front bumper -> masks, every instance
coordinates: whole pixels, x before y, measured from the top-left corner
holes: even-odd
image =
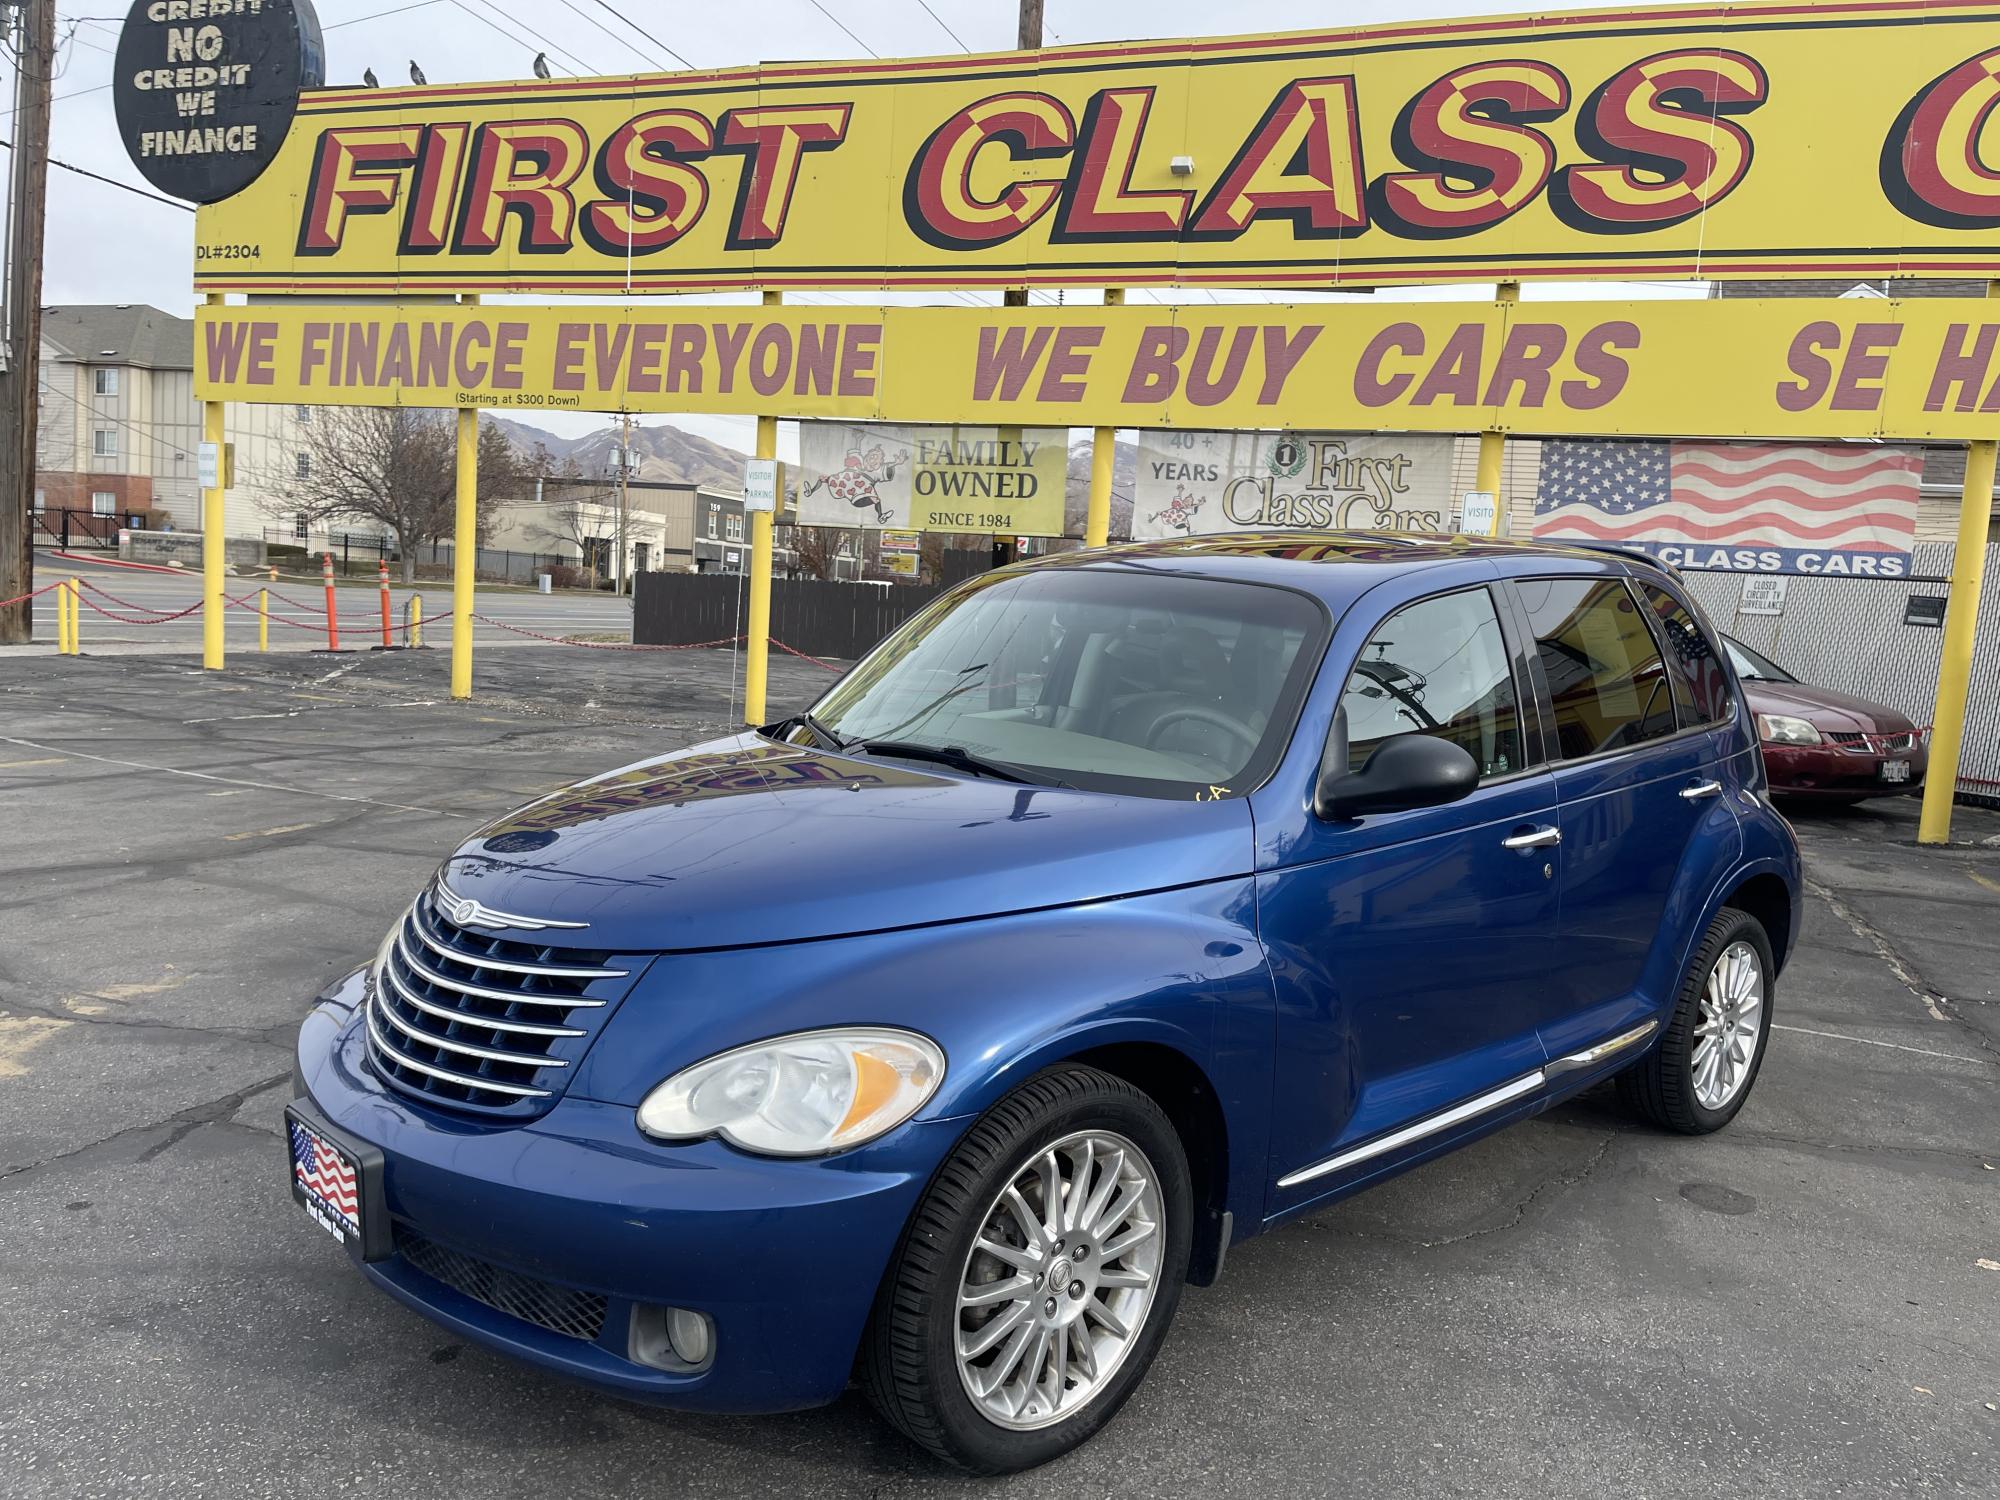
[[[331,1125],[383,1152],[383,1199],[394,1234],[387,1255],[356,1262],[369,1280],[426,1316],[475,1342],[623,1395],[685,1408],[726,1412],[778,1412],[832,1401],[844,1387],[882,1275],[915,1203],[963,1125],[954,1119],[916,1122],[861,1150],[818,1160],[759,1159],[714,1141],[667,1148],[640,1135],[632,1108],[566,1096],[535,1122],[502,1128],[429,1110],[381,1086],[368,1070],[355,1017],[365,982],[358,972],[328,991],[300,1029],[295,1090]],[[603,1332],[590,1341],[550,1331],[424,1274],[396,1245],[415,1246],[416,1236],[520,1277],[604,1296]],[[660,1370],[630,1357],[634,1309],[669,1305],[706,1313],[715,1326],[715,1351],[707,1367],[690,1373]]]
[[[1764,743],[1762,749],[1771,791],[1780,795],[1852,798],[1902,795],[1922,790],[1927,769],[1928,748],[1921,741],[1907,750],[1877,751],[1825,745],[1799,746]],[[1885,762],[1903,762],[1909,766],[1908,780],[1897,782],[1883,780],[1879,767]]]

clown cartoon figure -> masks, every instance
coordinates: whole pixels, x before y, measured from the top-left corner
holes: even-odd
[[[1163,524],[1170,531],[1191,537],[1193,518],[1205,502],[1205,497],[1191,496],[1182,488],[1177,486],[1174,496],[1165,508],[1147,517],[1148,523]]]
[[[899,452],[894,458],[887,457],[882,447],[878,445],[865,451],[850,449],[840,470],[825,474],[805,487],[804,496],[810,496],[823,487],[834,499],[841,500],[858,509],[873,509],[878,525],[890,525],[893,519],[880,494],[880,489],[894,479],[898,466],[909,462],[908,451]]]

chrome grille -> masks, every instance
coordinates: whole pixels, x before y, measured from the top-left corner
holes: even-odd
[[[1826,739],[1842,748],[1874,753],[1906,751],[1914,747],[1917,737],[1914,732],[1890,734],[1873,734],[1864,732],[1830,730],[1825,732]]]
[[[449,922],[429,890],[411,907],[391,936],[376,968],[366,1019],[369,1057],[381,1077],[404,1092],[471,1112],[520,1116],[538,1113],[558,1094],[607,1008],[622,996],[630,981],[630,962],[600,951],[559,947],[483,933]]]
[[[397,1249],[405,1261],[417,1271],[489,1307],[569,1338],[589,1342],[599,1338],[606,1315],[607,1299],[599,1294],[568,1288],[500,1268],[482,1260],[445,1247],[406,1229],[397,1236]]]

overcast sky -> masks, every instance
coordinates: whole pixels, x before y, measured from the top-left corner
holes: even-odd
[[[606,74],[681,66],[658,45],[620,24],[615,9],[696,67],[791,59],[915,55],[1011,48],[1017,35],[1013,0],[928,0],[936,19],[917,0],[707,0],[613,0],[609,9],[597,0],[317,0],[327,45],[329,84],[354,84],[371,66],[385,85],[401,84],[413,59],[433,84],[530,76],[534,54],[546,50],[557,73]],[[45,304],[148,302],[185,316],[192,311],[192,215],[55,168],[50,172]],[[1333,8],[1323,0],[1240,0],[1228,5],[1178,0],[1045,0],[1049,45],[1120,39],[1256,32],[1381,21],[1509,11],[1514,6],[1442,0],[1400,4],[1352,0]],[[57,35],[69,38],[57,61],[52,156],[126,182],[139,182],[116,134],[109,86],[118,22],[92,18],[121,10],[120,0],[61,0]],[[752,425],[747,419],[676,417],[674,423],[747,448]],[[1530,288],[1529,296],[1632,294],[1632,288]],[[547,424],[573,434],[602,424],[592,415],[552,416]],[[1648,289],[1652,295],[1701,295],[1698,287]],[[1425,295],[1464,296],[1465,289],[1446,289]],[[0,114],[12,137],[12,109]],[[4,103],[14,97],[10,73]]]

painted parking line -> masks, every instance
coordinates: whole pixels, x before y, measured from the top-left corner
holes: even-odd
[[[1935,1058],[1985,1066],[1987,1060],[1976,1056],[1945,1052],[1851,1035],[1773,1022],[1770,1029],[1781,1031],[1905,1052]]]
[[[252,839],[270,838],[304,831],[329,825],[322,823],[308,822],[290,825],[284,825],[267,829],[239,832],[223,836],[225,841],[242,841]]]
[[[1996,894],[2000,894],[2000,882],[1975,871],[1967,871],[1969,878],[1975,883]]]
[[[62,764],[67,757],[57,756],[44,758],[0,762],[0,770],[21,769]]]

